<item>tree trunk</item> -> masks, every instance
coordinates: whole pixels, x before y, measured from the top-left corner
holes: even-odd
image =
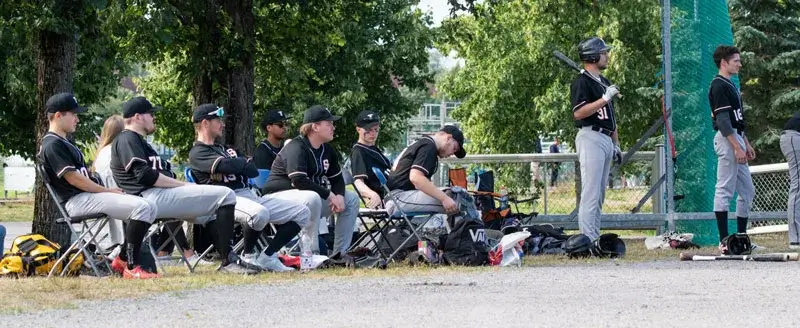
[[[227,97],[225,138],[226,142],[251,157],[255,146],[254,139],[253,109],[254,97],[254,63],[253,59],[254,31],[254,23],[253,4],[252,0],[231,0],[226,2],[225,9],[232,20],[234,35],[234,44],[240,47],[240,57],[227,71],[228,99]]]
[[[39,31],[37,39],[38,44],[37,65],[37,133],[36,150],[40,149],[42,136],[47,132],[49,125],[46,114],[44,110],[47,99],[54,94],[61,92],[72,92],[73,78],[73,72],[76,56],[76,34],[67,35],[49,31]],[[55,204],[43,184],[41,178],[37,175],[35,183],[35,198],[34,217],[32,229],[33,233],[41,234],[51,240],[65,246],[70,244],[70,232],[67,226],[62,224],[55,224],[55,219],[59,216]],[[37,157],[34,162],[38,165],[40,161]]]

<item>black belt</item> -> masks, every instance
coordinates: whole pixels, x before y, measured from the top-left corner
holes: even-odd
[[[595,126],[591,126],[591,130],[599,132],[608,136],[612,136],[613,132],[614,131],[610,130],[601,127]]]

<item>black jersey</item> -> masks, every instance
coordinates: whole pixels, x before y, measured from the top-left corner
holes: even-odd
[[[270,175],[263,189],[264,193],[272,193],[291,189],[310,190],[317,192],[323,199],[327,199],[331,192],[338,195],[344,195],[345,187],[339,162],[339,154],[330,144],[323,144],[318,148],[313,148],[307,138],[299,135],[283,147],[273,163]],[[326,178],[330,184],[330,192],[326,187]]]
[[[234,190],[240,189],[248,187],[248,179],[258,176],[258,171],[254,164],[243,157],[240,157],[238,152],[234,149],[225,147],[219,144],[209,145],[196,141],[189,154],[189,160],[196,183],[201,184],[209,184],[226,186]]]
[[[43,137],[40,151],[38,154],[39,159],[43,166],[45,172],[49,177],[52,186],[55,192],[64,203],[72,197],[85,191],[83,191],[70,184],[63,176],[68,172],[75,171],[89,178],[91,178],[86,166],[82,152],[74,143],[52,132],[47,132]]]
[[[606,88],[591,77],[587,76],[587,74],[579,74],[572,84],[570,90],[570,94],[571,104],[573,112],[578,110],[585,105],[596,101],[602,97],[606,90]],[[579,128],[586,126],[596,126],[611,131],[616,131],[616,125],[613,99],[596,111],[598,112],[579,120],[575,120],[575,126]],[[599,78],[605,85],[611,85],[610,81],[601,75]]]
[[[159,174],[175,178],[171,170],[171,165],[167,160],[162,160],[156,151],[149,144],[143,136],[134,131],[125,129],[112,142],[111,168],[114,178],[119,188],[123,189],[126,193],[138,195],[143,191],[152,188],[158,178]]]
[[[392,171],[388,179],[387,185],[390,190],[415,190],[416,188],[410,180],[410,173],[412,169],[420,170],[429,179],[434,175],[438,168],[438,152],[434,141],[430,136],[426,136],[416,141],[401,152],[397,159]]]
[[[391,163],[383,154],[380,148],[376,146],[368,146],[357,142],[352,148],[350,160],[351,162],[351,172],[354,179],[363,179],[366,185],[372,190],[378,193],[381,197],[385,196],[380,184],[372,169],[377,168],[382,172],[387,172],[391,167]]]
[[[715,119],[717,115],[729,115],[731,124],[733,128],[738,130],[741,134],[745,128],[745,123],[743,115],[743,108],[741,100],[741,94],[734,84],[728,79],[720,75],[716,75],[712,81],[709,90],[709,101],[712,113],[712,122],[714,130],[719,130]]]
[[[253,160],[257,169],[264,169],[271,170],[272,165],[277,155],[281,150],[283,146],[277,147],[272,146],[269,142],[265,140],[260,143],[257,147],[254,153]]]
[[[787,121],[783,129],[786,130],[792,130],[800,132],[800,112],[795,112],[791,118]]]

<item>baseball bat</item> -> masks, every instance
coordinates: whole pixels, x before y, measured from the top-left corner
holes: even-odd
[[[600,84],[606,88],[610,87],[607,85],[598,78],[595,77],[588,72],[584,69],[583,69],[576,63],[568,57],[558,50],[554,50],[553,55],[569,67],[576,71],[580,74],[584,74],[594,81]],[[618,94],[619,97],[622,98],[622,94]]]
[[[681,252],[679,256],[681,261],[722,261],[726,260],[741,261],[777,262],[796,261],[800,258],[800,254],[796,253],[772,253],[766,254],[744,255],[723,255],[707,254],[685,253]]]

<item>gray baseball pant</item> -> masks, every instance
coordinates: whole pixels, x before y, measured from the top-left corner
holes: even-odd
[[[192,222],[198,224],[204,224],[216,218],[215,214],[218,208],[222,206],[236,204],[236,196],[233,190],[223,186],[192,184],[174,188],[150,188],[141,193],[142,198],[148,200],[156,206],[157,211],[156,218],[172,218]]]
[[[737,217],[748,218],[755,191],[750,172],[748,163],[741,164],[736,162],[734,151],[727,139],[720,132],[716,132],[714,139],[714,148],[718,157],[717,178],[714,199],[714,212],[727,212],[729,208],[731,199],[733,198],[734,192],[738,193],[736,209],[736,213]],[[737,133],[733,133],[742,149],[746,149],[743,138]]]
[[[401,215],[401,212],[407,215],[413,213],[446,213],[446,212],[442,205],[442,202],[435,198],[430,196],[419,190],[394,190],[387,194],[385,207],[388,213],[393,216]]]
[[[790,182],[787,207],[788,225],[789,230],[788,234],[790,243],[796,243],[800,242],[800,166],[799,162],[800,158],[800,132],[792,130],[784,130],[780,138],[780,147],[788,163],[789,169],[789,174]]]
[[[236,197],[235,214],[235,220],[241,224],[245,224],[254,230],[261,231],[270,223],[279,225],[292,221],[296,222],[300,227],[304,227],[308,225],[310,212],[308,208],[299,202],[272,197],[268,195],[259,198],[254,191],[248,188],[235,190]]]
[[[103,240],[96,240],[101,248],[108,248],[114,244],[120,244],[124,243],[124,230],[123,232],[121,221],[134,220],[145,222],[151,224],[155,220],[157,211],[156,205],[149,201],[140,197],[132,195],[112,193],[97,193],[83,192],[72,197],[67,201],[64,207],[68,214],[72,216],[77,216],[95,213],[104,213],[111,219],[103,231],[109,231],[109,241]],[[96,236],[101,233],[95,229],[92,234]]]
[[[591,130],[591,127],[583,127],[578,131],[575,142],[579,159],[581,174],[581,198],[578,211],[579,228],[581,233],[593,240],[600,236],[601,211],[609,176],[614,149],[614,145],[611,137],[596,131]]]
[[[264,197],[282,199],[302,203],[309,209],[309,224],[302,227],[301,235],[306,235],[311,239],[313,252],[319,252],[319,223],[321,217],[331,217],[331,211],[327,200],[323,200],[315,191],[293,189],[270,194]],[[340,252],[344,254],[351,245],[353,233],[357,223],[356,221],[359,207],[359,198],[353,191],[346,191],[344,197],[344,203],[345,207],[344,211],[338,214],[336,220],[334,245],[332,253]]]

